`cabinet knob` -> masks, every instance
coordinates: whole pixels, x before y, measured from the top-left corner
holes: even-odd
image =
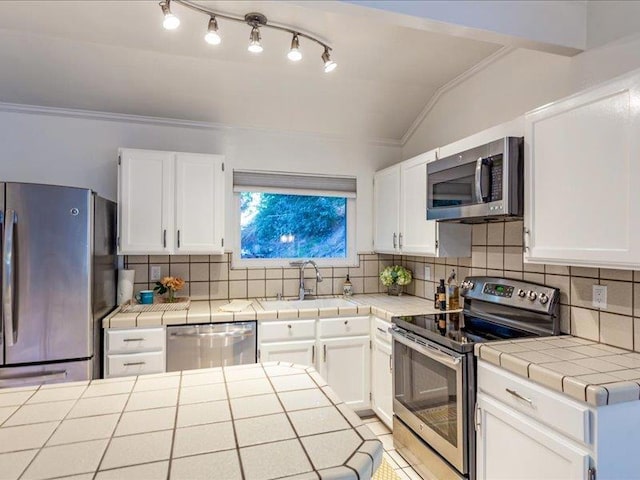
[[[346,326],[348,324],[348,320],[345,320],[344,323]]]
[[[289,324],[286,326],[290,329],[293,327],[291,326],[293,325]]]

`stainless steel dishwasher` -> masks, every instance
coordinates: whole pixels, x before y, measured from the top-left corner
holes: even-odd
[[[167,327],[167,371],[175,371],[245,364],[256,363],[256,322],[237,322],[231,323],[196,325],[172,326]]]

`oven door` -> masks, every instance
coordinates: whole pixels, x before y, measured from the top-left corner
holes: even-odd
[[[393,330],[394,388],[394,396],[393,407],[394,413],[431,447],[459,471],[464,474],[468,473],[467,457],[465,449],[468,440],[467,413],[468,400],[465,385],[467,355],[454,352],[421,339],[419,344],[412,336],[406,336],[403,331]]]

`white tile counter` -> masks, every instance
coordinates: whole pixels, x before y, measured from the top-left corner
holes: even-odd
[[[591,405],[598,406],[640,400],[640,353],[634,352],[569,335],[554,337],[544,337],[533,339],[519,339],[475,345],[475,353],[479,358]]]
[[[192,301],[189,310],[177,311],[134,313],[120,313],[117,309],[103,320],[103,328],[110,328],[148,326],[173,325],[193,323],[215,323],[239,321],[290,319],[305,319],[363,315],[371,314],[387,320],[396,315],[405,315],[439,313],[440,311],[433,308],[433,302],[422,298],[405,295],[397,297],[384,294],[369,294],[350,297],[349,301],[351,305],[342,307],[269,309],[265,308],[258,299],[252,299],[249,307],[242,311],[234,313],[221,311],[219,308],[230,303],[224,300],[206,301]]]
[[[265,480],[277,478],[304,479],[369,479],[381,463],[383,450],[381,443],[350,409],[343,404],[313,368],[275,362],[269,363],[92,381],[0,390],[0,467],[3,479],[33,480],[54,478],[93,479],[196,479],[203,478]]]

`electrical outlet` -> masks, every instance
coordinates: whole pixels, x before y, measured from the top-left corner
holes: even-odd
[[[159,265],[151,265],[150,270],[150,280],[153,281],[159,281],[161,277],[161,266]]]
[[[593,285],[592,304],[593,308],[606,309],[607,307],[607,286],[601,285]]]
[[[425,265],[424,270],[424,279],[427,280],[431,280],[431,267],[427,265]]]

